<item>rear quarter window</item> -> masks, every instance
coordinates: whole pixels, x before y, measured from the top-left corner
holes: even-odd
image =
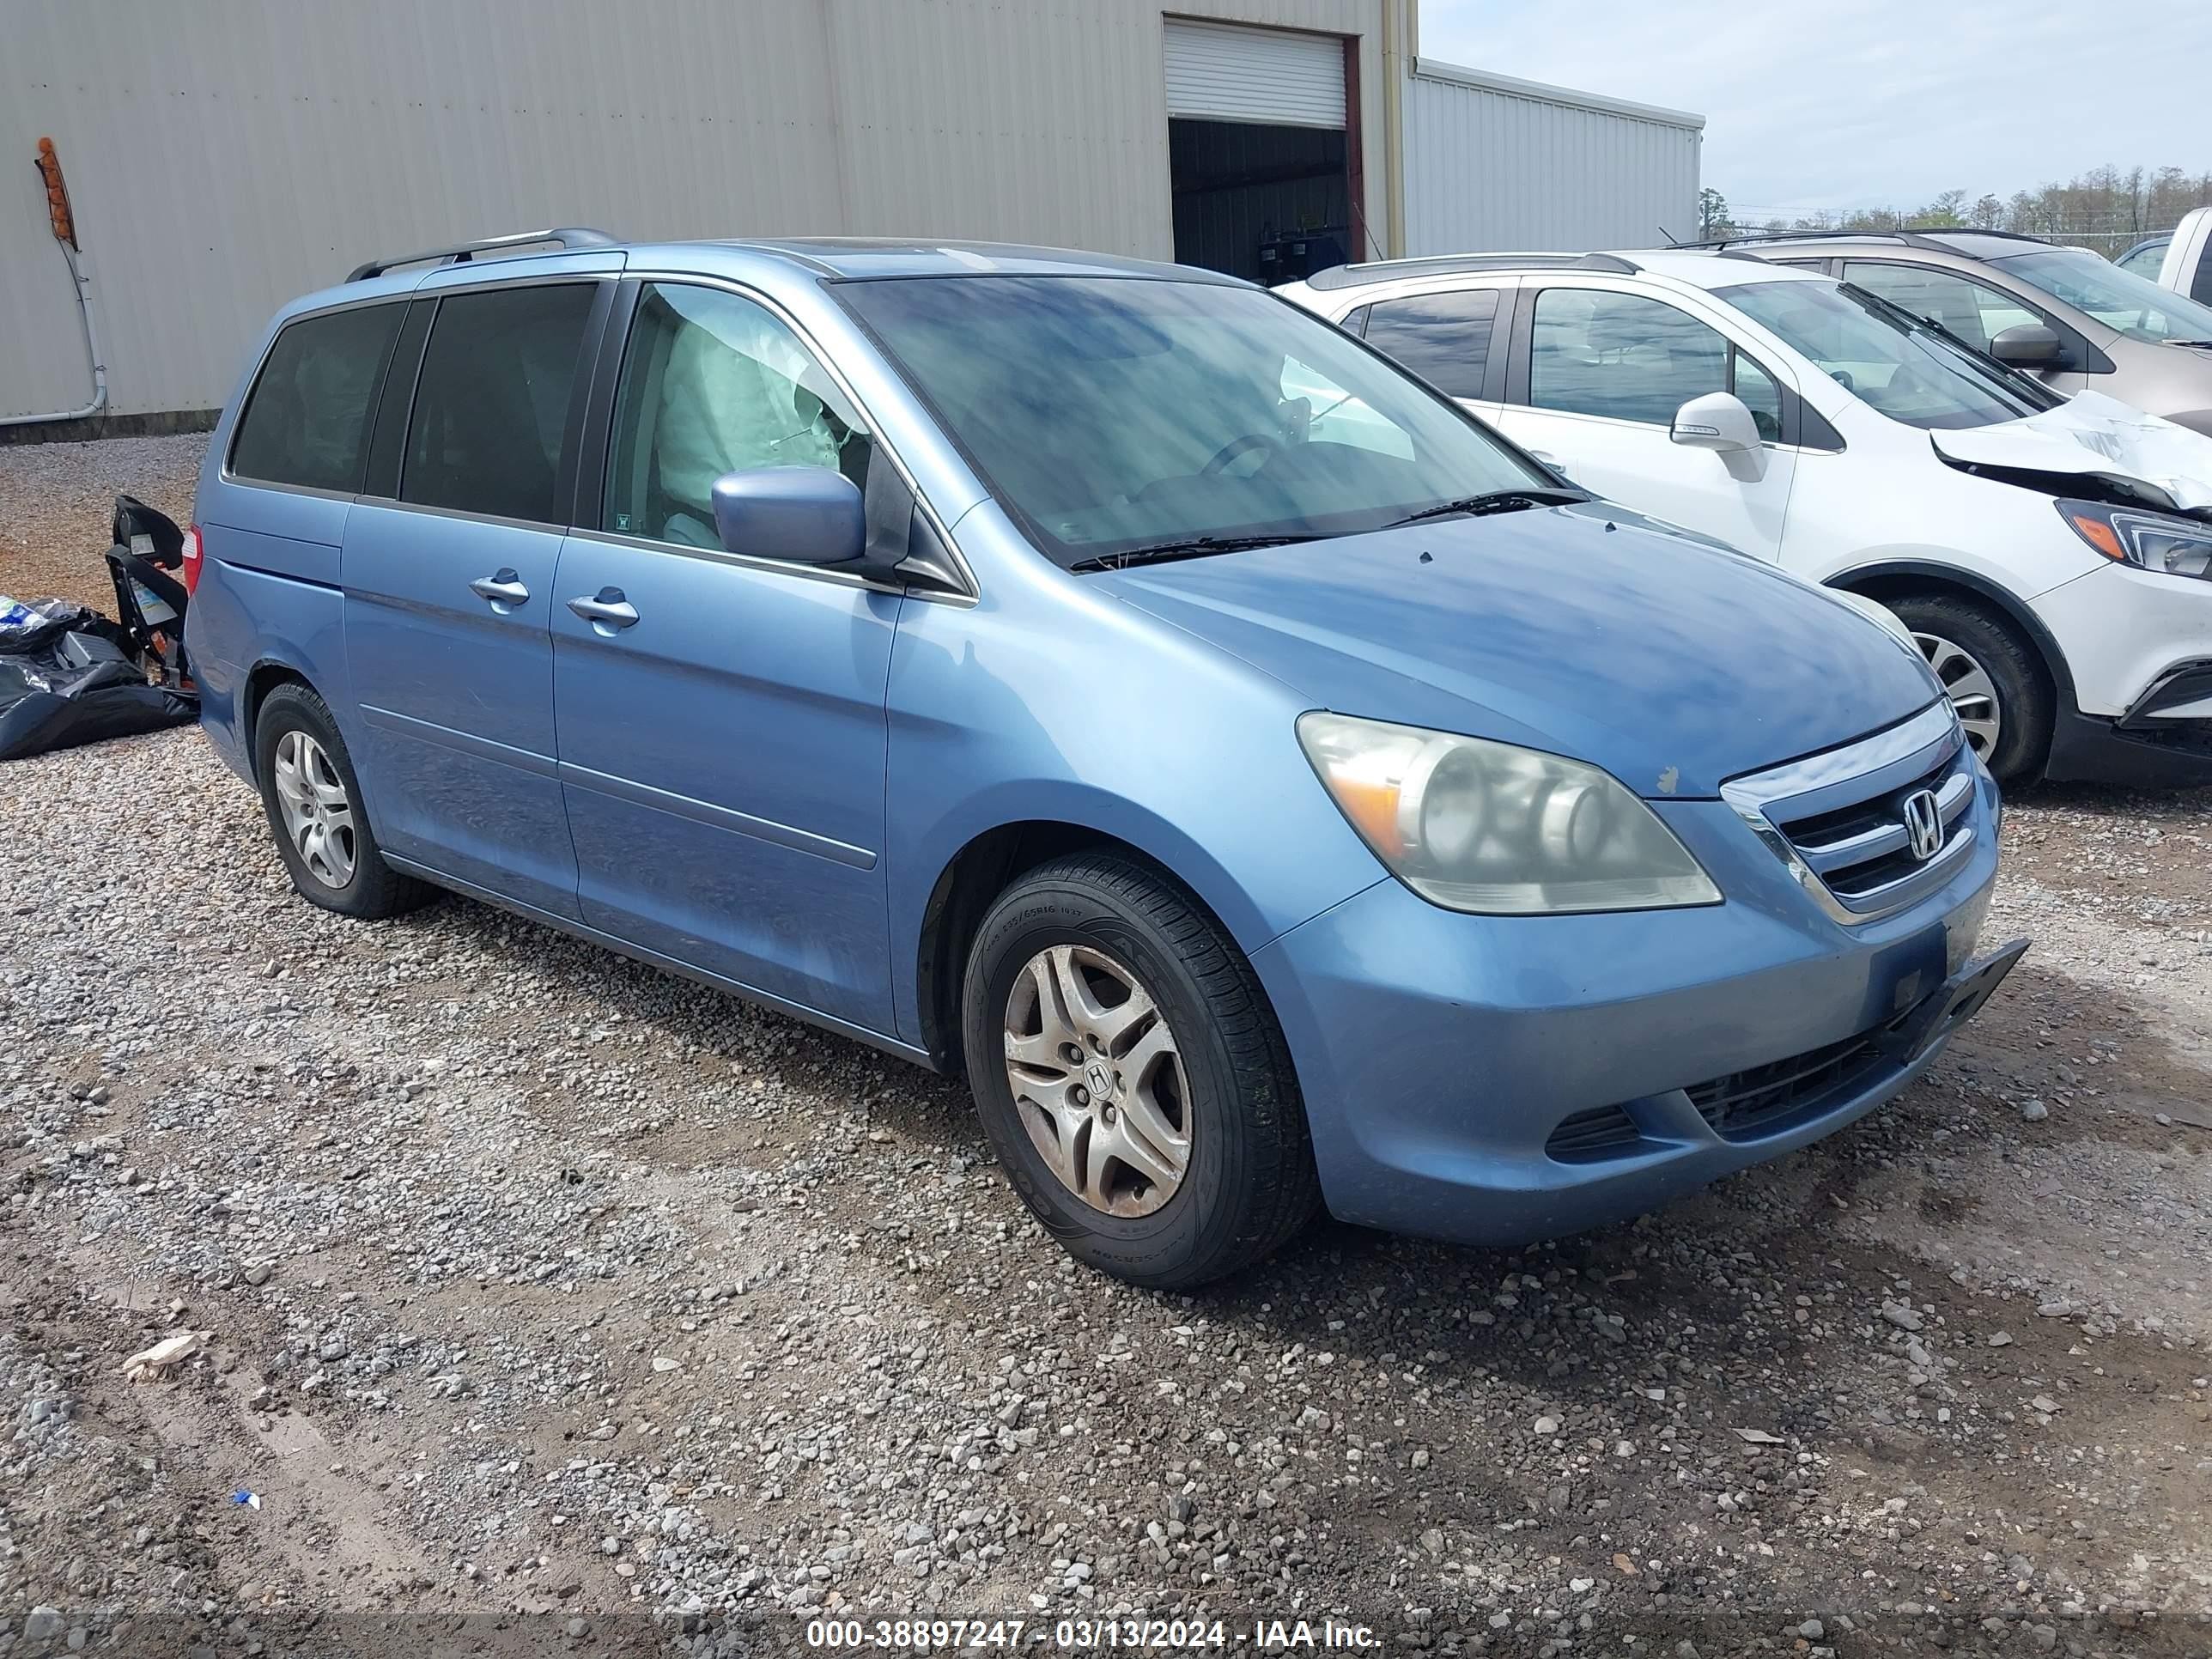
[[[228,468],[234,477],[252,481],[353,494],[362,487],[374,401],[404,309],[404,300],[301,318],[281,330],[250,392],[232,443]]]

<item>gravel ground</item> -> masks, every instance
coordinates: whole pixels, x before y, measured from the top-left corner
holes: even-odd
[[[342,921],[290,895],[252,799],[188,728],[0,768],[0,1652],[791,1652],[811,1616],[1006,1618],[1049,1638],[1061,1617],[1218,1617],[1232,1652],[1261,1619],[1360,1621],[1391,1650],[1562,1655],[2212,1652],[2212,799],[2045,791],[2015,802],[1990,938],[2031,933],[2038,945],[1986,1015],[1895,1105],[1814,1148],[1619,1229],[1521,1253],[1465,1251],[1322,1224],[1243,1281],[1194,1298],[1132,1291],[1075,1267],[1038,1231],[998,1174],[960,1090],[867,1050],[457,899],[381,926]],[[131,1381],[127,1358],[183,1332],[205,1342],[171,1370]]]
[[[0,447],[0,592],[21,599],[55,597],[72,599],[112,615],[116,603],[102,556],[110,544],[114,495],[123,490],[187,525],[207,434],[194,434]]]

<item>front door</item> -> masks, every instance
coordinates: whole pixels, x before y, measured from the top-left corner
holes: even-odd
[[[489,892],[565,917],[575,916],[575,862],[556,771],[550,614],[574,464],[575,386],[601,284],[573,278],[439,295],[404,433],[397,500],[360,500],[347,520],[343,551],[345,644],[367,739],[367,766],[378,836],[390,850]],[[392,395],[403,395],[414,366],[394,365]]]
[[[594,528],[579,528],[562,550],[552,629],[560,769],[577,860],[582,919],[617,938],[822,1014],[881,1033],[891,1030],[884,871],[886,678],[900,597],[833,574],[726,553],[714,531],[710,488],[725,471],[781,464],[835,466],[865,488],[872,441],[795,333],[759,303],[704,285],[645,283],[640,295],[616,393],[602,505]]]
[[[1663,301],[1610,289],[1559,285],[1536,292],[1526,357],[1514,364],[1508,401],[1493,416],[1501,429],[1527,449],[1558,461],[1577,485],[1630,508],[1709,536],[1768,560],[1778,559],[1796,457],[1781,447],[1783,392],[1775,375],[1707,323]],[[1671,441],[1675,410],[1694,397],[1729,391],[1745,401],[1765,443],[1751,465]]]

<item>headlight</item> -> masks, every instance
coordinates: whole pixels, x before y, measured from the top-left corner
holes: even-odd
[[[2157,573],[2202,578],[2212,576],[2212,525],[2185,519],[2077,501],[2061,501],[2057,504],[2062,515],[2081,538],[2107,557]]]
[[[1655,908],[1717,903],[1722,896],[1694,859],[1645,804],[1605,772],[1584,763],[1501,743],[1316,711],[1302,715],[1297,726],[1302,746],[1333,799],[1387,868],[1423,897],[1447,908],[1479,914],[1515,915]]]

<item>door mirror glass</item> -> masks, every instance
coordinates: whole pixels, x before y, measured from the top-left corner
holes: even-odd
[[[2063,353],[2063,343],[2055,332],[2041,324],[2020,324],[2002,330],[1990,340],[1990,352],[1997,361],[2016,368],[2049,367],[2057,362]]]
[[[1759,449],[1762,441],[1752,411],[1741,398],[1727,392],[1715,392],[1685,402],[1674,414],[1670,435],[1674,443],[1711,450],[1722,453],[1737,453]]]
[[[812,565],[836,565],[860,560],[866,543],[866,517],[861,490],[841,472],[819,465],[775,465],[732,471],[717,477],[712,487],[712,512],[722,546],[732,554]]]

